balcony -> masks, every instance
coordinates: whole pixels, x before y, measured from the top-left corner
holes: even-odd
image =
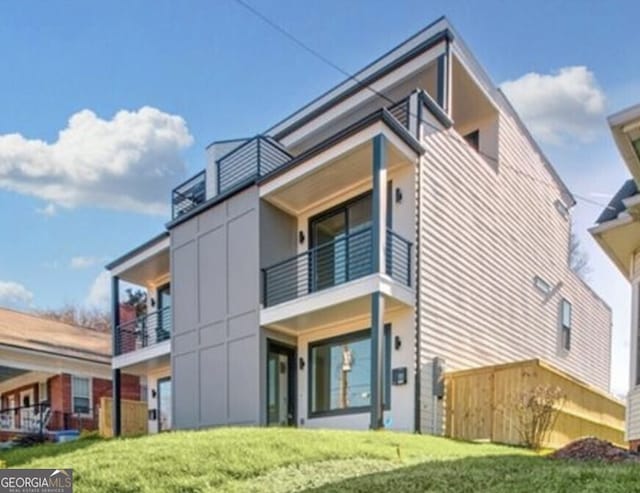
[[[284,147],[271,137],[260,135],[247,141],[215,161],[215,172],[216,194],[220,195],[231,191],[249,182],[266,176],[290,163],[295,158]],[[172,220],[192,211],[214,194],[207,194],[207,178],[204,170],[172,190]],[[405,128],[409,130],[411,118],[410,105],[413,94],[389,106],[386,110]]]
[[[296,256],[262,269],[263,283],[263,303],[265,308],[270,307],[361,278],[374,273],[373,264],[373,248],[371,228],[367,228],[318,246]],[[389,229],[387,233],[385,271],[392,279],[406,286],[411,287],[411,243]]]
[[[115,355],[118,356],[140,350],[154,345],[170,339],[172,322],[171,307],[168,306],[160,310],[138,317],[131,321],[123,323],[116,328],[115,346]]]

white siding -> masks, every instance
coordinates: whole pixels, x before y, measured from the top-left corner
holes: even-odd
[[[505,110],[499,115],[499,164],[484,159],[465,143],[455,130],[433,131],[427,127],[423,139],[427,150],[421,164],[420,215],[420,284],[421,364],[426,365],[435,356],[443,357],[448,370],[452,370],[538,357],[605,391],[609,390],[611,316],[609,308],[568,268],[568,251],[570,224],[556,209],[554,202],[562,199],[561,193],[542,161],[511,115]],[[559,303],[564,296],[573,306],[571,351],[564,353],[559,348]],[[534,276],[541,276],[553,289],[547,297],[534,287]]]
[[[628,394],[626,414],[627,440],[640,440],[640,387],[632,387]]]

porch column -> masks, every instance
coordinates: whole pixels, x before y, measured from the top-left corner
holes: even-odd
[[[112,401],[113,405],[112,412],[112,431],[114,437],[120,436],[121,432],[121,374],[120,369],[112,369]],[[120,325],[120,311],[119,288],[119,277],[113,275],[111,289],[112,311],[112,351],[114,355],[117,354],[117,349],[119,346],[118,326]]]
[[[386,142],[384,135],[380,134],[373,138],[373,171],[372,214],[372,253],[373,273],[385,272],[386,225],[387,197]],[[371,414],[370,425],[371,429],[379,429],[383,427],[384,365],[384,297],[380,292],[376,292],[371,295]]]
[[[451,105],[451,51],[449,38],[447,39],[445,52],[437,58],[437,102],[448,115]]]

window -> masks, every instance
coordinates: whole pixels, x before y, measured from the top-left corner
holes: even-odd
[[[80,414],[90,414],[91,410],[90,399],[90,379],[81,377],[72,376],[72,393],[73,413]]]
[[[371,403],[371,330],[367,329],[338,337],[312,343],[309,347],[309,407],[311,416],[365,412],[369,410]],[[384,332],[383,363],[384,394],[383,401],[385,408],[390,408],[391,341],[391,327],[387,325]]]
[[[571,343],[572,315],[572,304],[565,299],[562,299],[561,304],[561,348],[569,352]]]
[[[550,285],[543,279],[539,276],[535,276],[534,279],[534,286],[542,293],[546,295],[550,293],[551,289]]]
[[[475,130],[465,135],[464,138],[470,146],[476,150],[477,151],[479,151],[479,130]]]

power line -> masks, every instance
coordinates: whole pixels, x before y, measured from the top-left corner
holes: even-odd
[[[363,82],[353,74],[338,65],[307,44],[289,31],[245,1],[246,0],[233,0],[239,5],[261,20],[295,44],[307,52],[357,84],[360,88],[368,90],[390,104],[395,104],[395,101],[380,91]],[[501,162],[496,158],[477,149],[478,154],[500,166],[506,167],[521,175],[547,187],[556,188],[558,187],[554,184],[529,174],[518,168],[510,165],[504,161]],[[603,204],[592,199],[571,192],[572,196],[586,203],[615,211],[615,207]],[[407,114],[423,124],[439,132],[442,129],[408,110]],[[446,131],[443,135],[449,138],[455,137]]]

